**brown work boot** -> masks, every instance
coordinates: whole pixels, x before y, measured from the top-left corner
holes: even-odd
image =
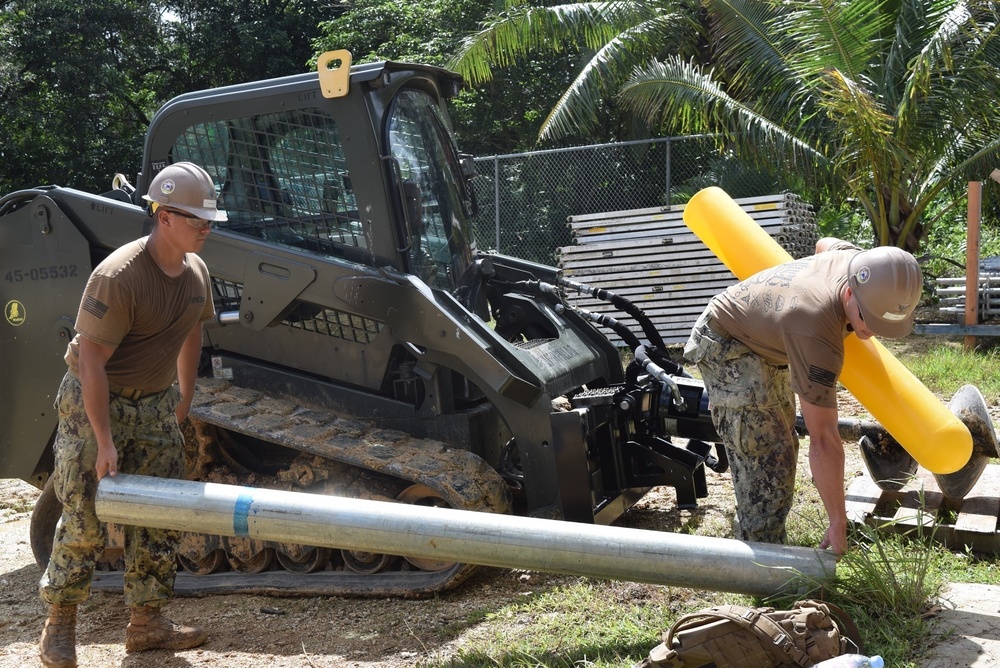
[[[75,648],[76,615],[77,605],[57,604],[50,604],[49,615],[45,623],[40,641],[40,657],[42,664],[48,668],[77,668],[77,662]]]
[[[178,625],[163,616],[159,608],[146,606],[132,608],[130,622],[126,630],[126,651],[130,652],[154,649],[165,649],[178,650],[194,648],[202,644],[207,640],[208,634],[200,628]]]

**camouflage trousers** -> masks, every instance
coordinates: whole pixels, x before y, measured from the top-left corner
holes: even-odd
[[[708,326],[704,313],[694,327],[683,353],[686,359],[697,364],[708,392],[713,424],[728,449],[737,506],[736,538],[743,540],[783,544],[786,538],[785,523],[793,501],[799,441],[795,431],[795,400],[787,368],[774,365],[763,359],[738,340],[718,334]]]
[[[46,603],[79,604],[89,596],[96,561],[107,544],[107,530],[95,512],[97,441],[84,409],[82,389],[78,379],[67,373],[60,386],[55,405],[60,417],[54,445],[55,464],[53,479],[55,492],[64,508],[56,528],[50,561],[39,583],[40,596]],[[183,478],[183,438],[174,414],[180,395],[174,387],[135,401],[112,395],[110,403],[111,430],[118,455],[118,472],[159,477]],[[129,606],[163,606],[172,595],[176,569],[175,557],[180,536],[179,532],[125,525],[125,558],[124,599]]]

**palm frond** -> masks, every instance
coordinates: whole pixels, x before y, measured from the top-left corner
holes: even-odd
[[[539,140],[561,138],[591,127],[598,114],[598,108],[614,96],[620,85],[636,67],[654,57],[667,35],[675,34],[679,31],[693,29],[683,14],[669,13],[641,23],[619,34],[592,56],[554,106],[540,128]]]
[[[572,48],[598,50],[628,28],[655,16],[659,10],[659,4],[640,0],[610,0],[605,2],[570,3],[547,7],[538,7],[522,4],[512,4],[477,32],[464,40],[449,65],[474,85],[491,80],[494,67],[508,67],[532,52],[549,52],[560,53]]]
[[[814,77],[827,70],[836,69],[856,83],[866,79],[869,66],[881,51],[885,30],[891,23],[891,17],[882,11],[882,0],[854,0],[847,2],[836,0],[792,0],[785,5],[789,10],[774,22],[773,29],[788,36],[795,43],[795,49],[788,56],[791,64],[803,78]]]
[[[952,162],[942,160],[941,165],[944,169],[934,180],[930,181],[918,200],[918,204],[905,222],[902,230],[904,234],[909,234],[917,223],[921,220],[930,204],[935,201],[943,190],[957,181],[963,182],[968,181],[983,180],[1000,162],[1000,139],[994,139],[982,145],[963,159]]]
[[[954,63],[951,57],[951,45],[955,42],[956,36],[960,34],[964,25],[971,19],[971,15],[963,3],[958,3],[942,16],[940,22],[936,24],[936,29],[913,60],[904,93],[900,103],[899,115],[903,116],[909,113],[915,99],[927,93],[933,75],[941,70],[954,71]]]
[[[772,29],[772,25],[782,12],[777,4],[755,0],[706,0],[705,4],[709,17],[709,29],[713,47],[715,61],[728,72],[732,86],[753,88],[755,84],[777,76],[788,76],[788,64],[785,57],[791,46],[783,36]]]
[[[880,93],[886,100],[887,108],[897,108],[906,95],[905,88],[911,77],[911,66],[934,35],[936,28],[955,5],[954,0],[900,0],[892,28],[892,35],[887,47],[880,75]]]
[[[824,163],[826,159],[821,151],[761,114],[752,107],[729,96],[713,77],[713,72],[707,71],[695,64],[675,58],[667,58],[636,70],[619,92],[619,100],[624,107],[646,118],[648,122],[657,124],[670,123],[672,127],[687,133],[721,133],[759,147],[765,145],[786,156],[790,164]]]

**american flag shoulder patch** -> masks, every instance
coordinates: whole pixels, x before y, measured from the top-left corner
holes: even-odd
[[[833,387],[836,383],[836,374],[832,371],[814,366],[809,366],[808,376],[809,380],[824,386]]]
[[[109,306],[101,302],[92,296],[86,296],[81,308],[99,319],[103,319],[109,308]]]

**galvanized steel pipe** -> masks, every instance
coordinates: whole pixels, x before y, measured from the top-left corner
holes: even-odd
[[[604,526],[256,488],[120,474],[103,478],[98,487],[96,507],[102,521],[203,533],[401,555],[506,568],[514,568],[768,596],[781,589],[799,573],[819,578],[833,574],[837,565],[833,554],[812,549],[608,526]]]

